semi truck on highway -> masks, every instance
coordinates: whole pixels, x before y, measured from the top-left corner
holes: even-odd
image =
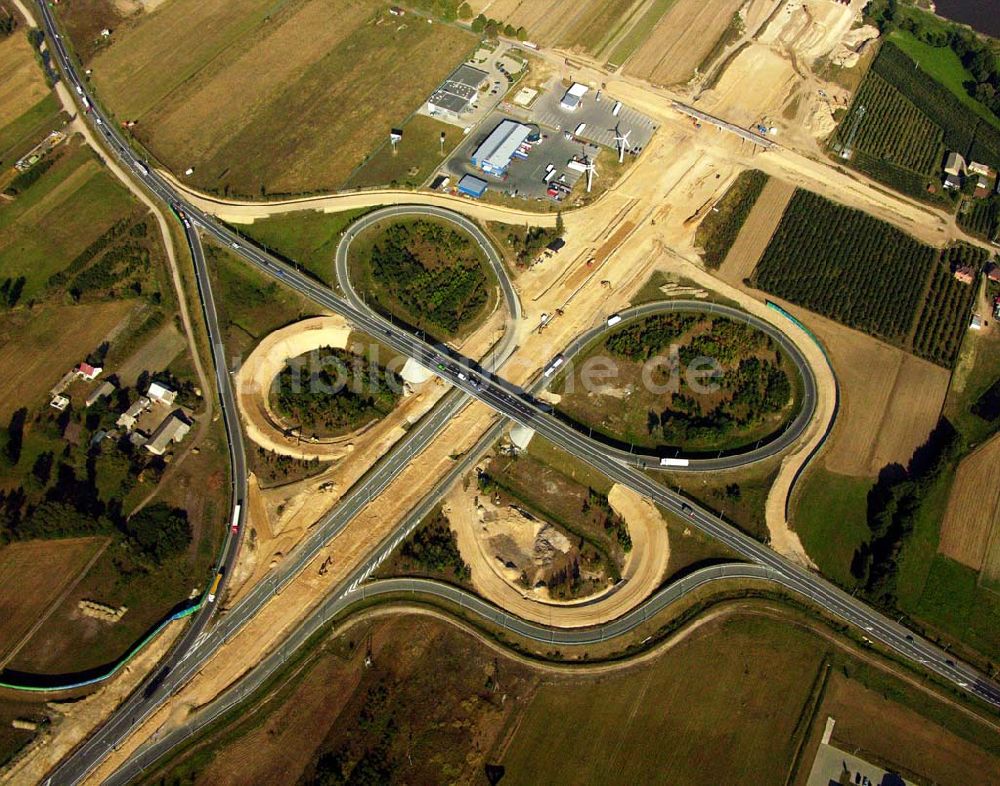
[[[661,458],[659,463],[661,467],[685,467],[689,466],[689,460],[681,458]]]
[[[241,504],[236,502],[231,520],[230,527],[232,534],[237,534],[239,525],[239,520],[241,509]]]
[[[219,570],[215,576],[207,597],[207,603],[214,603],[223,575],[223,571]]]

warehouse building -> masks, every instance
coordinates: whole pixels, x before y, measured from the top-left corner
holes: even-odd
[[[430,115],[441,115],[456,119],[471,109],[477,98],[479,90],[488,80],[488,73],[467,64],[462,64],[450,75],[432,95],[426,104]]]
[[[459,193],[465,195],[478,199],[484,194],[488,186],[487,182],[470,174],[466,174],[460,180],[457,187]]]
[[[525,157],[520,151],[532,133],[532,129],[528,126],[513,120],[505,119],[497,126],[472,154],[472,163],[484,172],[497,176],[502,176],[506,171],[512,159],[516,154]]]

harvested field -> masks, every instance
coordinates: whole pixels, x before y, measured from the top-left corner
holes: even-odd
[[[887,464],[896,461],[903,463],[902,456],[909,458],[918,447],[923,444],[938,418],[948,389],[949,373],[931,363],[908,354],[904,354],[889,397],[889,405],[884,412],[869,463],[871,470],[877,471]],[[873,369],[869,368],[867,373],[872,374]]]
[[[627,74],[648,80],[656,84],[674,84],[687,81],[713,48],[728,26],[743,0],[677,0],[653,29],[644,43],[628,62],[625,69]]]
[[[35,405],[45,399],[48,391],[71,366],[94,350],[119,322],[123,320],[136,305],[135,301],[115,301],[75,306],[38,306],[31,312],[14,312],[0,318],[0,364],[11,370],[0,382],[0,420],[6,421],[14,410],[21,406]]]
[[[0,40],[0,118],[4,118],[3,126],[25,113],[43,99],[49,91],[31,46],[23,30],[19,29],[14,33]]]
[[[338,188],[393,126],[399,126],[465,56],[476,40],[468,33],[452,26],[419,24],[408,16],[404,22],[380,16],[378,3],[310,0],[273,9],[273,3],[251,0],[237,2],[174,0],[154,14],[146,15],[116,35],[114,43],[94,59],[95,79],[109,107],[121,118],[140,119],[136,134],[170,170],[181,171],[194,166],[191,184],[218,193],[253,195],[328,190]],[[190,29],[207,31],[192,43]],[[165,69],[160,65],[167,56],[176,67]]]
[[[915,449],[925,441],[936,424],[947,390],[950,375],[947,370],[912,356],[861,333],[782,301],[777,301],[816,333],[830,357],[840,388],[840,407],[832,433],[822,458],[827,469],[838,474],[859,477],[875,476],[887,463],[897,462],[905,466]]]
[[[57,601],[64,589],[76,580],[81,572],[106,541],[104,537],[91,537],[38,541],[28,541],[10,544],[0,549],[0,586],[6,590],[0,596],[0,663],[6,660],[11,651],[47,611],[50,605]]]
[[[642,0],[549,0],[542,2],[530,0],[497,0],[484,6],[483,13],[488,17],[512,24],[515,28],[524,26],[529,39],[542,45],[581,50],[596,55],[601,52],[627,21],[633,8],[642,4]]]
[[[170,364],[185,348],[186,344],[175,323],[171,321],[163,327],[116,369],[120,382],[125,385],[134,385],[138,377],[144,370],[153,371],[167,368]]]
[[[965,458],[958,466],[942,525],[938,552],[978,571],[983,570],[984,577],[996,581],[1000,576],[1000,561],[997,548],[991,549],[990,564],[984,563],[991,541],[995,542],[1000,531],[1000,436],[996,436],[979,449]]]
[[[794,186],[775,178],[770,177],[719,270],[719,275],[723,280],[736,286],[740,286],[745,278],[749,278],[775,231],[795,190]]]

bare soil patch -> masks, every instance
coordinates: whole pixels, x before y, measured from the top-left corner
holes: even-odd
[[[719,275],[723,280],[739,287],[744,279],[749,278],[773,235],[795,190],[794,186],[772,177],[768,181],[747,218],[736,240],[719,270]]]
[[[984,576],[995,577],[1000,573],[1000,560],[994,559],[999,550],[993,548],[989,565],[983,563],[991,540],[996,541],[1000,529],[1000,434],[959,463],[942,524],[938,552],[976,570],[983,570]]]
[[[798,83],[799,78],[790,60],[769,47],[759,44],[751,44],[737,55],[724,71],[716,87],[705,93],[702,97],[706,110],[724,117],[731,122],[745,126],[758,121],[765,115],[779,110]]]
[[[672,84],[687,81],[702,61],[711,51],[730,23],[733,16],[744,0],[677,0],[655,27],[643,44],[629,61],[625,73],[659,84]]]

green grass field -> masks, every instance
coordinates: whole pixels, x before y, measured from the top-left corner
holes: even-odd
[[[797,494],[797,503],[792,512],[792,523],[807,552],[824,574],[843,586],[853,586],[855,581],[850,572],[851,561],[856,549],[870,539],[870,531],[866,524],[867,512],[867,496],[872,484],[871,479],[843,476],[817,467],[802,479]]]
[[[537,671],[523,660],[513,660],[447,623],[402,613],[375,621],[361,620],[347,632],[326,636],[252,698],[253,705],[239,706],[144,777],[143,784],[236,782],[243,783],[485,783],[484,765],[503,766],[503,784],[804,784],[828,714],[836,716],[845,747],[915,774],[914,782],[978,782],[997,767],[998,748],[989,722],[883,669],[877,661],[840,648],[799,624],[806,618],[761,616],[762,603],[706,624],[670,648],[628,668],[597,675],[578,672],[560,676]],[[373,668],[362,667],[366,651],[373,655]]]
[[[292,262],[299,265],[325,283],[333,285],[335,281],[334,258],[336,247],[343,233],[351,223],[369,211],[368,209],[358,209],[335,213],[310,212],[294,212],[256,221],[252,225],[238,226],[237,230]]]
[[[402,128],[403,136],[395,154],[387,140],[368,157],[360,168],[351,175],[345,184],[346,189],[385,186],[419,188],[463,139],[461,128],[423,115],[415,115]],[[440,140],[442,132],[445,136],[443,149]]]
[[[49,94],[23,114],[0,127],[0,163],[5,167],[13,165],[17,159],[45,137],[47,133],[62,126],[61,113],[58,101],[54,94]]]
[[[964,82],[972,80],[972,76],[964,66],[956,53],[949,47],[934,47],[919,40],[907,32],[896,30],[889,35],[889,39],[912,59],[930,76],[945,87],[969,109],[988,122],[1000,128],[1000,122],[990,111],[968,94],[963,85]]]
[[[270,332],[302,318],[320,313],[319,309],[298,294],[275,282],[247,264],[228,250],[215,245],[205,244],[207,261],[210,265],[220,324],[224,333],[224,341],[230,353],[245,356]]]

